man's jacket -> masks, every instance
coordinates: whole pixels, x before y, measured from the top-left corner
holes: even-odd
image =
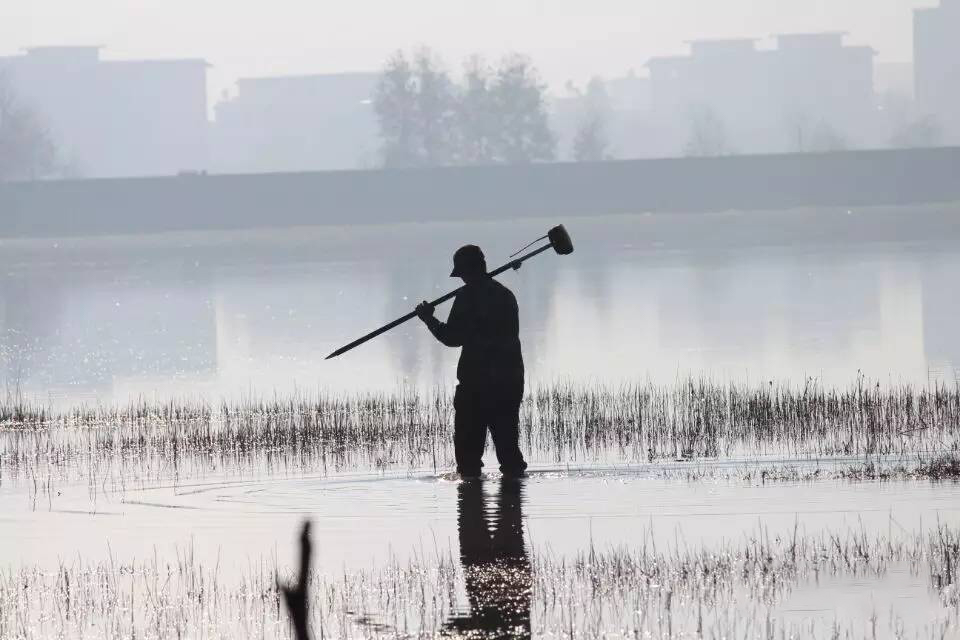
[[[466,285],[456,297],[446,323],[434,319],[428,323],[429,329],[440,342],[451,347],[462,347],[457,373],[458,380],[463,385],[503,386],[509,388],[522,387],[524,371],[519,334],[518,306],[514,294],[506,287],[491,277]]]

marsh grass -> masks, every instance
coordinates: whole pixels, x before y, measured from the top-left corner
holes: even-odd
[[[219,474],[329,473],[344,470],[447,469],[452,463],[453,397],[443,389],[427,394],[401,388],[395,393],[305,396],[212,403],[202,401],[134,402],[124,406],[80,406],[58,413],[11,396],[0,407],[0,481],[26,481],[39,485],[75,480],[87,481],[92,492]],[[860,379],[846,389],[824,388],[811,379],[798,388],[784,384],[719,384],[691,378],[666,387],[650,383],[587,387],[563,382],[533,388],[521,408],[521,442],[533,459],[564,464],[598,462],[634,463],[768,455],[804,457],[855,456],[898,456],[911,462],[909,472],[937,478],[958,478],[958,434],[960,430],[960,385],[935,384],[919,389],[908,386],[885,387]]]
[[[926,577],[935,618],[916,631],[917,637],[949,637],[960,630],[960,612],[956,568],[960,558],[960,531],[940,524],[933,531],[883,536],[857,531],[809,536],[796,529],[792,536],[775,537],[762,528],[740,540],[708,548],[659,548],[641,539],[634,548],[588,549],[570,558],[545,550],[531,552],[529,603],[532,632],[539,637],[599,638],[603,637],[712,638],[869,637],[856,613],[814,616],[799,623],[782,617],[778,607],[795,592],[830,576],[847,576],[862,580],[880,579],[894,569]],[[0,573],[0,637],[139,637],[292,637],[276,584],[288,571],[266,562],[240,567],[237,578],[224,578],[219,561],[207,565],[188,550],[169,563],[153,558],[135,562],[65,563],[52,572],[29,567]],[[379,637],[418,638],[454,635],[446,624],[452,615],[470,614],[461,589],[465,571],[449,553],[435,552],[370,570],[327,574],[312,572],[309,577],[311,627],[316,638]],[[492,588],[511,582],[510,569],[495,564],[473,569],[473,578]],[[874,614],[887,616],[889,625],[903,624],[896,610]]]

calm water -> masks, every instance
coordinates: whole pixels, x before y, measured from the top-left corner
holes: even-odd
[[[43,496],[34,504],[27,490],[4,492],[0,497],[5,544],[0,554],[0,566],[20,562],[55,566],[59,560],[80,554],[86,560],[106,558],[109,551],[122,558],[149,556],[155,548],[168,555],[193,545],[202,558],[228,557],[237,569],[248,559],[278,553],[285,563],[293,565],[292,539],[303,516],[314,518],[314,535],[320,549],[319,567],[327,571],[365,568],[394,556],[404,560],[420,553],[455,548],[457,531],[457,482],[424,471],[407,474],[361,475],[335,478],[316,476],[247,481],[234,480],[136,490],[91,501],[87,486],[62,487],[54,497]],[[960,484],[920,482],[780,482],[761,485],[730,480],[691,482],[651,478],[641,469],[564,469],[539,466],[525,483],[523,513],[530,543],[564,555],[575,554],[591,542],[601,548],[642,545],[647,539],[663,545],[716,546],[725,541],[739,541],[763,527],[771,536],[791,536],[795,527],[811,535],[826,531],[842,534],[863,530],[899,533],[933,528],[938,522],[960,527]],[[488,491],[500,484],[492,474]]]
[[[368,475],[218,482],[138,490],[91,503],[86,486],[64,487],[33,511],[25,491],[0,492],[1,567],[38,566],[50,571],[65,565],[149,561],[176,562],[178,558],[195,557],[209,570],[215,566],[222,590],[277,563],[281,567],[295,566],[293,538],[303,517],[312,518],[317,555],[313,566],[324,575],[335,576],[393,566],[430,566],[443,557],[458,558],[458,518],[463,517],[457,483],[422,471],[403,475]],[[539,468],[525,482],[517,515],[524,531],[517,544],[560,561],[596,548],[601,553],[616,549],[656,548],[684,553],[699,549],[738,548],[751,540],[789,540],[793,536],[889,535],[890,539],[927,533],[939,524],[960,527],[960,484],[934,484],[927,482],[845,482],[827,481],[757,485],[734,481],[682,482],[653,479],[641,470]],[[741,593],[729,605],[739,627],[773,618],[779,626],[807,628],[810,636],[828,637],[835,621],[858,630],[853,637],[873,637],[870,620],[875,614],[882,623],[877,637],[896,637],[897,624],[911,636],[935,620],[948,620],[957,613],[942,603],[926,574],[895,563],[881,576],[829,570],[791,585],[770,604]],[[501,515],[494,503],[500,480],[486,480],[487,507],[494,523]],[[468,601],[460,592],[451,612],[470,616]],[[618,616],[609,614],[603,629],[615,632]],[[694,624],[678,602],[678,623]],[[534,629],[544,614],[533,613]],[[597,604],[616,608],[615,599]],[[545,597],[534,589],[535,602]]]
[[[954,381],[959,366],[960,250],[939,244],[806,244],[790,247],[753,242],[713,245],[696,230],[697,217],[678,218],[668,241],[652,234],[645,216],[464,225],[419,225],[220,234],[186,234],[134,239],[79,239],[0,243],[0,384],[56,406],[136,398],[268,396],[322,390],[395,390],[399,386],[451,386],[457,352],[439,347],[416,321],[333,361],[323,360],[331,350],[457,285],[448,277],[451,250],[470,241],[484,246],[491,268],[558,221],[567,224],[577,249],[571,257],[545,255],[502,277],[519,298],[524,352],[530,383],[562,379],[605,383],[641,379],[669,382],[690,375],[742,381],[821,379],[827,385],[848,385],[860,374],[883,381],[924,384],[933,379]],[[63,563],[182,557],[188,549],[229,582],[253,574],[266,564],[294,565],[292,541],[304,516],[313,519],[317,569],[328,575],[458,555],[458,484],[432,469],[325,475],[307,466],[276,474],[211,471],[202,481],[112,490],[92,480],[36,485],[0,477],[0,569],[37,566],[51,572]],[[758,536],[866,532],[908,535],[943,524],[960,527],[960,484],[925,482],[750,482],[708,474],[701,480],[663,479],[653,468],[744,464],[726,460],[567,468],[534,456],[534,471],[525,483],[520,507],[526,548],[568,559],[590,548],[640,547],[647,542],[674,549],[712,548]],[[958,614],[942,604],[925,576],[896,565],[879,578],[840,572],[797,584],[768,608],[742,600],[730,610],[761,625],[767,616],[828,635],[833,619],[853,621],[857,637],[872,637],[871,616],[880,611],[879,637],[895,637],[897,623],[926,637],[925,623]],[[460,585],[455,610],[470,611]],[[484,484],[491,496],[500,482],[494,477]],[[548,614],[534,611],[534,629]]]
[[[320,229],[226,235],[210,233],[127,240],[67,240],[6,244],[0,262],[0,383],[57,404],[81,401],[124,402],[132,397],[267,395],[302,390],[396,389],[397,385],[451,385],[457,352],[440,347],[416,320],[334,361],[323,361],[331,350],[409,310],[419,299],[439,296],[460,282],[447,277],[451,250],[468,241],[484,246],[491,268],[558,220],[491,225],[404,225],[355,229]],[[684,246],[682,234],[665,245],[649,235],[642,218],[567,219],[577,250],[569,258],[547,254],[502,277],[520,300],[523,346],[530,382],[568,377],[579,381],[645,379],[670,381],[689,373],[748,381],[818,377],[828,384],[848,384],[861,372],[874,379],[924,383],[931,378],[953,380],[960,357],[960,339],[955,332],[960,300],[954,293],[960,272],[960,250],[922,245],[765,246]]]

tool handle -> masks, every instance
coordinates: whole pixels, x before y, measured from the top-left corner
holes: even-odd
[[[416,317],[416,311],[412,311],[340,348],[328,355],[325,359],[332,359]],[[509,262],[489,273],[489,277],[494,277],[512,268],[518,270],[522,262],[552,247],[548,244],[533,251],[515,260]],[[428,303],[432,306],[436,306],[455,297],[464,287],[460,287]]]
[[[416,311],[412,311],[346,345],[329,354],[325,359],[332,359],[386,332],[408,321],[417,316]],[[461,287],[442,296],[430,302],[431,306],[436,306],[456,296],[462,288]]]

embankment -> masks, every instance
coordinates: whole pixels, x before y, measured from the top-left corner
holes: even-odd
[[[239,229],[334,224],[363,224],[603,215],[649,212],[771,211],[798,208],[905,205],[960,201],[960,147],[947,148],[625,161],[407,170],[313,172],[248,175],[194,175],[141,178],[50,181],[0,184],[0,237],[14,238],[143,234],[185,230]]]

